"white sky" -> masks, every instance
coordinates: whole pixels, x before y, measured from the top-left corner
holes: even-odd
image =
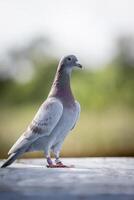
[[[107,60],[111,55],[114,50],[114,40],[118,35],[127,33],[128,34],[134,34],[134,0],[0,0],[0,43],[1,51],[5,49],[9,46],[17,44],[25,41],[26,39],[34,37],[39,34],[49,37],[52,41],[54,45],[54,53],[59,57],[60,57],[66,54],[76,54],[80,60],[84,61],[88,63],[100,63]],[[50,53],[52,51],[50,48]]]

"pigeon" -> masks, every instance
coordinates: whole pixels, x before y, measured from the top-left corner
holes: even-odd
[[[74,96],[73,96],[70,84],[71,72],[75,67],[82,68],[82,65],[78,63],[78,59],[73,55],[69,55],[62,58],[59,63],[52,86],[47,98],[40,107],[37,113],[30,124],[25,131],[11,148],[8,153],[9,157],[0,168],[4,168],[8,166],[14,162],[19,157],[26,152],[39,151],[43,151],[47,161],[47,167],[51,168],[58,167],[70,167],[63,164],[59,157],[62,145],[66,137],[69,133],[75,126],[80,114],[80,106],[79,102],[75,100]],[[55,159],[53,162],[51,158],[51,153],[53,153]]]

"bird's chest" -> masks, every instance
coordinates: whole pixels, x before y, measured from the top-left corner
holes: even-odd
[[[70,108],[65,108],[63,112],[63,114],[61,120],[61,124],[63,124],[63,129],[68,130],[66,129],[70,130],[73,126],[76,121],[77,113],[76,107],[74,106]]]
[[[73,127],[76,121],[78,113],[76,107],[77,106],[74,106],[70,108],[64,108],[62,116],[55,130],[54,129],[54,134],[56,137],[57,138],[62,138],[62,137],[64,138],[67,134]]]

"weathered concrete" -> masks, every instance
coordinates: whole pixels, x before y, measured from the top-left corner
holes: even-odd
[[[25,160],[23,159],[16,163],[5,169],[0,169],[0,200],[20,200],[25,199],[36,200],[34,199],[42,200],[46,199],[53,200],[71,200],[80,199],[84,200],[88,199],[92,200],[111,200],[115,199],[122,200],[134,200],[134,158],[82,158],[78,159],[76,158],[70,159],[63,159],[64,163],[69,164],[75,164],[75,168],[63,169],[48,169],[44,166],[46,164],[44,159],[31,159]],[[0,164],[2,164],[1,160]]]

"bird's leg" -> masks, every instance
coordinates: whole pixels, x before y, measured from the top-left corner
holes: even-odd
[[[58,144],[54,146],[53,151],[55,157],[55,161],[56,167],[58,167],[61,168],[59,167],[63,168],[67,168],[69,167],[65,165],[60,161],[59,156],[62,144],[61,142],[59,143]]]
[[[59,156],[60,155],[57,156],[56,154],[55,159],[55,163],[57,167],[62,167],[66,165],[62,165],[64,164],[60,161]]]
[[[52,168],[54,165],[51,158],[50,153],[50,151],[46,151],[48,152],[45,152],[47,163],[48,165],[47,166],[48,168]]]
[[[57,152],[54,152],[55,159],[55,163],[57,167],[63,167],[64,166],[62,162],[60,161],[59,156],[59,151],[55,151]]]
[[[56,167],[59,168],[69,168],[74,166],[69,166],[65,165],[60,161],[59,156],[59,152],[57,153],[55,153],[55,159]]]
[[[47,159],[47,163],[48,163],[47,167],[49,167],[53,166],[53,164],[52,160],[50,156],[47,156],[46,159]]]

